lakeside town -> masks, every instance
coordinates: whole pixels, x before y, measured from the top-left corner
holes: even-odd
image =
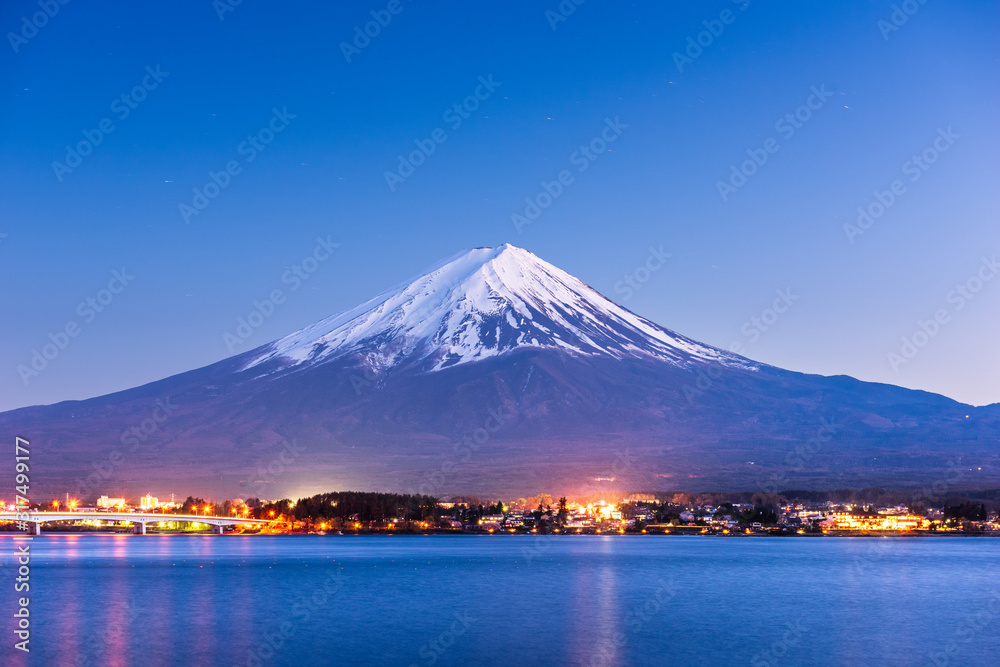
[[[82,513],[80,519],[48,522],[46,531],[112,531],[132,525],[119,515],[133,513],[165,515],[155,532],[197,532],[209,526],[195,521],[170,521],[169,516],[255,519],[268,522],[257,526],[230,526],[229,531],[246,534],[348,534],[439,533],[502,534],[528,533],[559,534],[796,535],[931,534],[1000,535],[1000,525],[995,492],[980,492],[981,500],[960,496],[937,499],[921,498],[899,503],[900,494],[876,489],[799,493],[815,497],[806,499],[764,493],[656,494],[632,494],[611,502],[604,499],[573,501],[544,494],[507,501],[460,496],[444,501],[430,496],[367,492],[334,492],[297,500],[229,499],[217,502],[189,496],[183,501],[160,499],[149,494],[136,499],[101,496],[87,506],[70,496],[45,503],[32,503],[30,510],[39,513]],[[94,513],[114,513],[116,518],[100,519]],[[16,530],[14,522],[0,526],[0,530]],[[14,512],[15,506],[0,500],[0,506]]]

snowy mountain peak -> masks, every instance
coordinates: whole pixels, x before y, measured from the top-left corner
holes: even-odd
[[[496,248],[484,247],[463,251],[427,269],[423,274],[388,290],[357,307],[321,321],[258,349],[245,368],[276,360],[292,366],[324,362],[359,353],[380,368],[413,363],[432,371],[494,356],[525,347],[557,349],[576,355],[603,355],[619,358],[657,357],[680,364],[694,358],[751,367],[745,359],[680,336],[626,310],[576,278],[519,247],[504,243]]]

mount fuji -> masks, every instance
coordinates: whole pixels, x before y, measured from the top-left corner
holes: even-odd
[[[628,311],[576,278],[520,248],[508,244],[460,252],[361,305],[252,350],[196,370],[107,396],[0,413],[0,428],[37,443],[32,450],[33,488],[47,494],[135,496],[146,492],[275,498],[344,489],[517,497],[543,492],[585,495],[674,490],[767,490],[881,485],[919,490],[939,482],[956,489],[997,486],[1000,481],[1000,404],[973,408],[939,395],[839,376],[825,377],[784,370],[691,340]]]
[[[457,254],[428,269],[424,274],[389,290],[358,307],[322,321],[264,347],[245,365],[244,370],[276,360],[289,367],[318,364],[361,352],[369,363],[381,369],[408,367],[431,372],[474,361],[480,361],[522,349],[551,350],[584,357],[597,356],[618,359],[655,359],[675,363],[696,359],[753,368],[753,362],[675,334],[624,309],[578,279],[522,249],[506,243],[496,248],[479,248]]]

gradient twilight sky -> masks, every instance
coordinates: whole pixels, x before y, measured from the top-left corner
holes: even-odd
[[[359,303],[463,248],[513,243],[566,270],[636,312],[689,337],[789,369],[918,387],[978,405],[1000,401],[1000,281],[983,261],[999,254],[1000,4],[983,1],[927,2],[891,32],[894,2],[585,2],[552,26],[559,2],[428,3],[400,0],[401,11],[347,62],[341,46],[391,2],[242,3],[219,17],[220,2],[69,3],[36,32],[22,21],[39,11],[37,2],[10,0],[0,10],[2,45],[0,272],[4,316],[0,336],[0,410],[105,394],[212,363],[231,354],[222,336],[275,288],[288,297],[237,352],[245,351]],[[575,179],[532,223],[518,231],[510,218],[565,168]],[[383,175],[439,127],[448,139],[392,192]],[[231,160],[241,171],[188,225],[178,208]],[[725,202],[716,184],[773,137],[777,149]],[[38,375],[23,381],[18,369],[71,321],[80,330]],[[852,244],[844,228],[897,179],[905,190]],[[311,254],[319,236],[341,245],[296,291],[282,274]],[[115,128],[60,181],[52,165],[104,120]],[[628,126],[581,174],[572,153],[599,136],[608,117]],[[912,358],[893,369],[888,357],[940,310],[944,321]],[[239,144],[269,124],[274,108],[295,115],[253,159]],[[457,128],[443,113],[476,92],[479,76],[500,83]],[[97,295],[123,266],[135,278],[98,314],[77,305]],[[672,257],[630,296],[620,283],[660,247]],[[831,91],[798,127],[775,123],[810,100],[811,89]],[[766,318],[779,289],[798,298],[762,332],[750,318]],[[676,59],[705,28],[702,50],[679,68]],[[146,78],[131,109],[116,101]],[[923,170],[906,161],[925,152],[936,161]],[[167,73],[157,84],[146,69]]]

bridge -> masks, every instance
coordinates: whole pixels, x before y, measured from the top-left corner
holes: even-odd
[[[220,516],[151,513],[76,511],[71,512],[39,511],[30,512],[27,519],[19,519],[17,512],[2,511],[0,515],[0,522],[15,522],[28,524],[28,535],[41,535],[41,525],[46,522],[63,521],[95,520],[129,522],[133,523],[133,533],[146,535],[146,525],[150,523],[175,522],[202,523],[213,526],[213,533],[222,535],[225,525],[267,525],[270,521]]]

